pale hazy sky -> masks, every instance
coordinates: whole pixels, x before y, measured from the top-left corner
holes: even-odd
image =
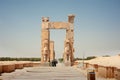
[[[74,26],[75,32],[75,57],[82,57],[83,53],[87,56],[98,55],[116,55],[118,51],[119,53],[120,51],[120,0],[0,0],[0,58],[1,56],[18,57],[38,57],[40,56],[41,40],[40,35],[41,37],[41,18],[42,16],[46,16],[50,17],[50,21],[67,21],[68,17],[67,18],[68,14],[74,14],[76,15],[75,20],[75,28]],[[65,30],[51,30],[51,40],[55,40],[55,48],[56,56],[58,57],[62,57],[65,37]]]

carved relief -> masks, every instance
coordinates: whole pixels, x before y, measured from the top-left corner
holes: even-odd
[[[48,40],[44,40],[43,45],[44,46],[43,50],[43,54],[48,54]]]
[[[66,54],[69,54],[70,52],[70,47],[69,42],[66,42],[65,51]]]

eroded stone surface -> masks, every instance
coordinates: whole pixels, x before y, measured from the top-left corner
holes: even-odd
[[[41,62],[44,63],[51,61],[55,58],[54,50],[53,46],[54,46],[54,44],[52,45],[50,38],[50,29],[66,29],[66,36],[64,45],[63,58],[65,64],[71,66],[73,64],[74,54],[73,55],[74,51],[74,46],[73,48],[74,42],[74,24],[73,26],[74,22],[74,17],[76,16],[72,14],[68,16],[68,22],[53,22],[49,21],[49,17],[42,17],[42,26],[41,35],[42,33],[41,40],[42,38],[41,43],[42,47],[41,48]]]

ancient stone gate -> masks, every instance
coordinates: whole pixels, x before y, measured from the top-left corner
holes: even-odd
[[[51,41],[50,38],[50,29],[66,29],[66,38],[64,42],[64,47],[63,60],[66,66],[67,65],[71,65],[73,64],[74,54],[74,46],[73,48],[74,40],[74,17],[76,17],[72,14],[70,15],[68,15],[68,22],[51,22],[49,21],[49,17],[42,17],[42,23],[41,38],[41,46],[42,44],[41,49],[41,63],[47,63],[53,60],[54,59],[55,59],[54,43],[54,41]]]

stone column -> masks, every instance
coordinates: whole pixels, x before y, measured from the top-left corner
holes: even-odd
[[[49,61],[50,51],[49,47],[50,37],[49,24],[48,26],[49,22],[49,18],[47,17],[42,17],[42,29],[41,33],[42,31],[41,35],[41,39],[42,37],[41,42],[41,46],[42,44],[41,49],[41,61],[42,63],[47,62]]]
[[[74,40],[74,19],[75,15],[69,15],[68,18],[68,24],[70,24],[70,25],[66,30],[66,36],[65,47],[66,49],[66,43],[70,44],[69,45],[69,52],[68,50],[69,54],[65,52],[64,55],[65,56],[67,56],[69,55],[70,60],[69,61],[71,65],[73,64],[74,57],[73,52],[74,54],[74,46],[73,48]],[[68,61],[67,58],[68,57],[65,58],[64,56],[64,60],[65,59],[67,59],[63,61]]]

